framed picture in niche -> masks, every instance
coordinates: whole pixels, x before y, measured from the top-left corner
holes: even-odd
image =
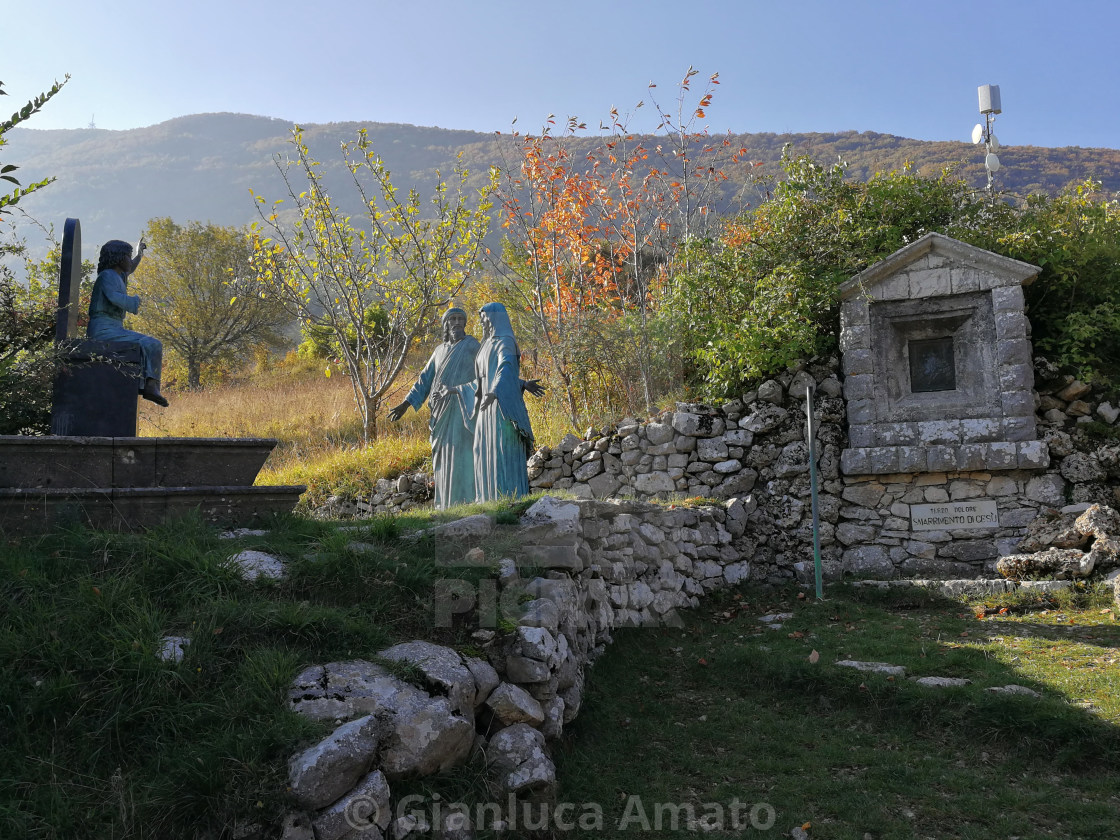
[[[939,338],[908,341],[908,351],[911,391],[918,393],[956,390],[956,377],[954,343],[952,335]]]

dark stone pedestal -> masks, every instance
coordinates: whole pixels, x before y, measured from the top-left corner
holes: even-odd
[[[248,524],[276,513],[290,512],[306,488],[301,486],[253,486],[254,479],[277,441],[270,439],[147,438],[129,437],[46,437],[0,436],[0,531],[33,532],[64,524],[85,524],[108,530],[134,530],[150,527],[170,518],[197,511],[208,521],[223,525]]]
[[[51,430],[54,436],[136,437],[137,432],[138,394],[143,384],[140,374],[140,348],[133,344],[86,340],[69,340],[63,345],[65,357],[55,378]]]

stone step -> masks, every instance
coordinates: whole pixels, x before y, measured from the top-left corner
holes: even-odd
[[[250,487],[277,441],[273,439],[109,437],[0,436],[0,488],[4,488],[215,487]]]
[[[219,525],[243,525],[261,521],[276,513],[290,513],[306,488],[302,486],[179,486],[175,487],[77,488],[0,488],[0,529],[7,533],[31,533],[57,526],[84,524],[103,530],[134,530],[150,527],[165,520],[185,516],[197,510],[206,521]]]

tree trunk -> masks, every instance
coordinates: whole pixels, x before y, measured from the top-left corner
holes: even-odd
[[[188,378],[188,388],[192,390],[198,390],[201,386],[201,364],[196,358],[187,358]]]

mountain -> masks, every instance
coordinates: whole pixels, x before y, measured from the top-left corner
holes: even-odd
[[[3,163],[16,163],[25,182],[52,175],[58,180],[48,188],[25,199],[20,206],[37,221],[60,232],[65,217],[81,219],[85,258],[96,259],[96,250],[107,238],[134,240],[150,218],[167,215],[178,222],[209,221],[225,225],[246,225],[258,217],[249,189],[271,201],[286,194],[273,157],[288,152],[291,124],[279,119],[224,113],[187,116],[144,128],[121,131],[93,129],[53,130],[18,128],[8,132]],[[428,196],[437,169],[448,174],[459,151],[479,184],[489,164],[501,161],[504,138],[493,134],[374,122],[304,125],[305,137],[314,155],[326,164],[333,195],[349,213],[360,214],[361,207],[352,190],[346,190],[339,146],[364,126],[400,189],[415,187]],[[960,164],[958,172],[979,187],[986,182],[979,149],[967,143],[919,141],[872,132],[745,134],[732,137],[733,145],[747,147],[750,159],[765,163],[748,174],[773,174],[785,143],[823,163],[845,159],[850,178],[865,179],[877,171],[897,170],[910,160],[922,174],[935,174],[945,166]],[[998,152],[1004,168],[997,175],[997,188],[1011,193],[1056,192],[1071,181],[1095,178],[1111,193],[1120,191],[1120,149],[1005,147]],[[749,168],[729,173],[724,209],[732,209],[734,195],[744,193]],[[590,137],[579,141],[589,146],[597,141]]]

